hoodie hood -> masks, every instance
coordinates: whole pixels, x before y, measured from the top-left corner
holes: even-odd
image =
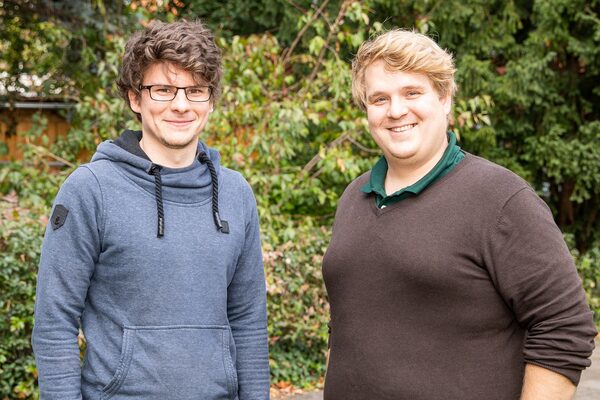
[[[138,131],[125,131],[118,139],[105,141],[100,144],[91,161],[96,162],[103,160],[113,161],[119,172],[149,193],[154,194],[155,177],[149,172],[154,165],[139,147],[139,139],[142,133]],[[160,166],[162,182],[163,200],[176,203],[192,204],[209,200],[212,192],[210,171],[207,165],[200,162],[197,157],[190,166],[179,168],[171,168]],[[200,141],[198,147],[198,153],[204,152],[213,164],[218,178],[221,174],[220,156],[217,150],[210,148]],[[122,147],[124,141],[130,144],[132,135],[138,136],[137,145],[141,153],[134,154],[131,149]]]
[[[105,141],[100,144],[92,158],[92,162],[110,161],[124,178],[156,197],[158,218],[158,236],[161,237],[164,232],[164,219],[162,215],[163,202],[170,202],[182,204],[193,204],[212,201],[215,218],[215,224],[219,230],[225,233],[218,212],[218,183],[221,173],[220,156],[217,150],[208,147],[202,142],[198,142],[197,155],[192,164],[183,168],[170,168],[161,166],[152,162],[138,145],[143,133],[139,131],[126,130],[118,139]]]

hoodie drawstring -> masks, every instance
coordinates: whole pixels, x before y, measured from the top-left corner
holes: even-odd
[[[228,234],[229,232],[229,227],[228,222],[220,218],[218,204],[218,177],[212,161],[208,157],[205,152],[200,152],[198,155],[198,160],[203,164],[207,164],[211,176],[212,194],[212,209],[214,222],[218,230],[223,233]],[[152,164],[147,172],[155,177],[155,194],[157,205],[158,222],[157,233],[157,237],[160,238],[164,236],[164,227],[165,223],[162,193],[162,184],[161,171],[162,167],[156,164]]]
[[[155,179],[155,194],[157,205],[158,222],[157,231],[157,237],[159,238],[164,236],[164,211],[163,206],[162,191],[161,166],[154,164],[152,164],[148,172],[150,175],[154,175]]]
[[[207,164],[211,176],[212,190],[212,209],[214,221],[217,229],[223,233],[228,234],[229,230],[228,222],[220,219],[218,204],[218,177],[216,171],[212,162],[206,154],[207,153],[200,151],[197,157],[199,161],[203,164]]]

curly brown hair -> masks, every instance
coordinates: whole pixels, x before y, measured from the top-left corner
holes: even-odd
[[[191,73],[194,79],[198,84],[209,85],[211,89],[211,99],[214,103],[219,97],[221,93],[222,63],[220,48],[216,45],[213,33],[199,21],[192,22],[185,20],[180,20],[172,23],[153,21],[144,30],[134,33],[127,41],[117,83],[121,96],[131,108],[128,92],[132,91],[139,99],[140,93],[140,86],[147,68],[156,63],[165,62],[171,63]],[[139,120],[141,116],[136,113]]]

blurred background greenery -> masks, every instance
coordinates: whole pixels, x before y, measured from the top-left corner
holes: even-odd
[[[365,115],[352,103],[350,91],[350,61],[362,41],[380,31],[401,26],[428,34],[456,56],[458,88],[451,125],[464,149],[502,164],[527,179],[551,208],[575,258],[589,301],[600,323],[600,228],[600,0],[240,0],[218,1],[186,0],[88,0],[82,1],[0,0],[0,155],[3,161],[0,168],[0,399],[36,399],[36,369],[30,346],[36,273],[42,237],[51,203],[62,181],[78,163],[87,161],[99,142],[116,137],[123,128],[140,128],[117,94],[115,81],[120,58],[127,35],[153,20],[200,19],[214,30],[225,57],[224,93],[201,139],[220,150],[224,165],[242,172],[255,190],[260,214],[267,281],[272,383],[308,388],[322,384],[327,337],[328,307],[320,269],[338,199],[347,184],[373,164],[379,154],[367,131]],[[38,109],[25,129],[19,129],[19,109],[25,104]],[[57,116],[67,122],[68,129],[57,137],[49,135],[49,120]],[[50,103],[62,105],[49,111],[41,105]]]

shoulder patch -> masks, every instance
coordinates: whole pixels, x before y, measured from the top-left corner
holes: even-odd
[[[53,230],[57,230],[58,228],[62,227],[66,220],[69,211],[67,208],[60,204],[59,204],[55,206],[55,207],[51,217],[51,223]]]

